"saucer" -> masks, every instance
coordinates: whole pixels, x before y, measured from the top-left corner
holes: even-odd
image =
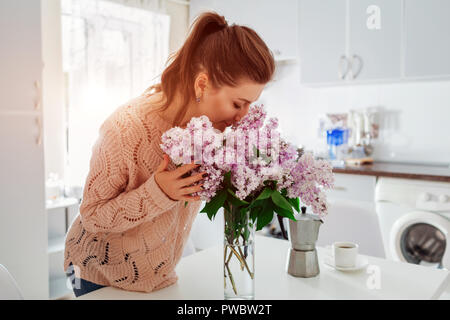
[[[355,266],[349,267],[340,267],[335,265],[334,258],[331,256],[325,256],[324,261],[324,263],[333,268],[340,271],[355,271],[363,269],[363,268],[367,267],[368,263],[368,259],[364,257],[360,256],[357,256],[357,258]]]

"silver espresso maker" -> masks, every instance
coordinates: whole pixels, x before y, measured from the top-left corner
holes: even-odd
[[[291,247],[289,251],[287,265],[287,272],[291,275],[297,277],[302,277],[307,278],[317,276],[320,272],[316,248],[315,244],[317,240],[320,226],[323,222],[317,215],[307,214],[306,211],[306,207],[302,207],[301,212],[296,221],[289,219],[289,239],[291,243]]]

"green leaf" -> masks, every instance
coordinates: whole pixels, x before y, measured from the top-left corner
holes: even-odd
[[[271,194],[273,191],[270,187],[266,187],[258,196],[258,197],[251,202],[249,206],[247,206],[247,209],[251,209],[260,206],[265,206],[265,201],[268,199],[270,199]]]
[[[274,206],[274,211],[279,214],[279,215],[290,219],[295,221],[296,220],[292,212],[284,209],[277,206]]]
[[[239,199],[235,193],[229,188],[227,190],[232,196],[235,200],[236,200],[238,201],[233,201],[233,205],[234,204],[236,203],[238,206],[247,205],[250,203],[244,200]]]
[[[258,200],[253,200],[249,206],[247,206],[247,209],[252,209],[258,207],[262,207],[260,206],[264,207],[266,205],[265,202],[269,200],[271,201],[270,198],[266,198],[268,199]]]
[[[292,205],[297,212],[300,212],[300,209],[299,198],[286,198],[288,202]]]
[[[248,208],[247,208],[244,207],[240,208],[240,215],[242,219],[246,216],[245,215],[248,210]]]
[[[231,209],[230,205],[228,201],[225,201],[224,206],[223,206],[225,210],[227,210],[229,213],[231,210]]]
[[[277,190],[274,190],[274,191],[271,196],[271,197],[273,201],[277,206],[282,208],[292,213],[293,213],[292,206]]]
[[[273,217],[273,210],[272,203],[268,201],[267,204],[258,215],[257,221],[257,225],[256,230],[258,231],[260,230],[272,221]]]
[[[243,205],[243,203],[238,199],[230,195],[228,197],[228,201],[235,207],[239,207]]]
[[[200,212],[203,213],[207,213],[209,219],[212,220],[212,219],[216,214],[219,209],[224,205],[225,201],[227,198],[227,194],[226,190],[221,189],[208,203],[206,203],[204,207]]]
[[[256,220],[263,209],[262,205],[257,207],[251,208],[250,211],[250,217],[252,221],[256,221]]]
[[[261,200],[266,199],[270,197],[271,197],[271,196],[274,191],[275,190],[273,190],[269,187],[265,187],[264,189],[255,200],[255,201],[257,200]]]

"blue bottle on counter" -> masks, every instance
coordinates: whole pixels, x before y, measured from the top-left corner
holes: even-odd
[[[327,142],[328,146],[329,158],[331,160],[342,160],[340,153],[340,146],[346,145],[348,142],[348,129],[344,128],[335,128],[333,129],[327,130]]]

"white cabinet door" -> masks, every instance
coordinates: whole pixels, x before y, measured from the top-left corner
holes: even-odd
[[[31,111],[36,107],[36,103],[40,100],[41,76],[43,66],[41,50],[41,26],[40,13],[41,7],[40,0],[0,0],[0,41],[1,45],[0,56],[0,68],[1,72],[0,79],[0,110]]]
[[[369,202],[352,200],[335,198],[330,198],[328,201],[329,206],[328,215],[324,218],[324,222],[320,228],[318,240],[316,244],[319,246],[325,246],[330,245],[334,242],[339,241],[351,241],[359,244],[359,253],[384,258],[385,254],[383,244],[380,227],[379,225],[374,202]]]
[[[235,24],[247,26],[255,30],[273,52],[275,59],[294,58],[297,56],[297,51],[298,37],[297,33],[298,9],[298,0],[283,0],[279,1],[267,0],[226,0],[192,0],[190,6],[190,21],[192,21],[196,15],[203,11],[213,10],[225,17],[229,25]]]
[[[41,36],[41,0],[0,0],[0,39],[1,43],[0,58],[0,146],[1,153],[0,168],[0,263],[6,267],[18,283],[25,299],[48,299],[49,286],[48,277],[47,232],[47,221],[45,209],[45,178],[43,149],[42,112],[35,103],[40,102],[40,90],[42,81]]]
[[[349,79],[360,80],[382,80],[393,79],[398,80],[401,76],[401,13],[402,9],[401,0],[349,0],[349,37],[348,41],[349,49],[349,58],[352,62],[352,73]]]
[[[310,84],[325,83],[329,82],[334,83],[343,81],[339,73],[341,57],[345,56],[346,52],[346,0],[301,0],[299,4],[299,41],[301,82]],[[343,61],[342,72],[345,68],[345,61]]]
[[[405,0],[405,77],[421,77],[444,76],[450,76],[450,21],[449,17],[450,11],[450,1],[446,0]]]
[[[45,209],[45,190],[43,145],[37,143],[41,133],[35,115],[13,115],[0,112],[0,147],[1,153],[0,174],[0,263],[5,266],[16,280],[23,294],[26,299],[47,299],[49,290],[48,273],[47,238],[47,219]]]
[[[381,233],[375,208],[374,196],[375,196],[376,177],[372,176],[345,174],[335,174],[335,187],[331,190],[327,190],[327,198],[329,207],[328,214],[324,219],[324,222],[320,229],[317,245],[322,246],[330,245],[336,241],[350,241],[358,243],[360,253],[385,258]]]

